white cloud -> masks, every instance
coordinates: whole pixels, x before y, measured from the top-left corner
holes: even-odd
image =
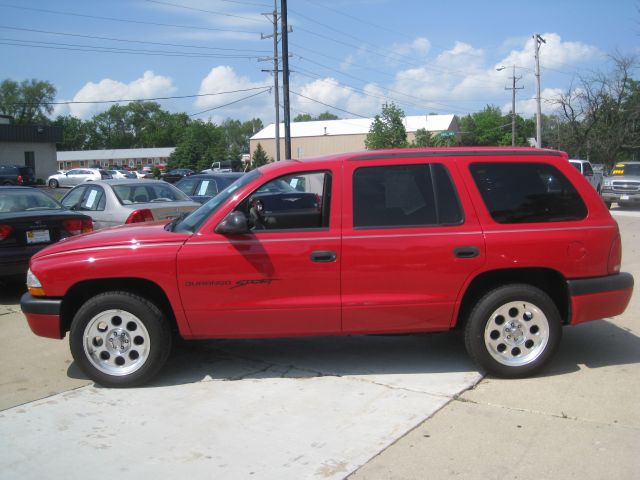
[[[391,50],[395,55],[407,56],[418,57],[423,57],[427,55],[431,49],[431,45],[430,41],[426,38],[422,37],[418,37],[409,43],[404,43],[394,44]]]
[[[335,78],[327,77],[296,87],[302,96],[292,95],[292,109],[314,115],[329,111],[342,118],[355,116],[348,113],[333,109],[327,105],[337,107],[357,115],[369,116],[378,112],[383,100],[373,97],[381,95],[380,88],[372,84],[367,85],[362,89],[366,94],[358,92],[348,87],[341,85]]]
[[[564,90],[557,88],[546,88],[541,91],[541,109],[543,114],[550,114],[554,112],[557,107],[554,102],[564,91]],[[526,117],[530,117],[536,114],[537,108],[536,96],[518,100],[516,100],[516,113],[521,116]],[[501,109],[504,114],[510,113],[512,105],[510,101],[508,104],[504,104]]]
[[[110,79],[103,79],[97,83],[89,82],[80,89],[72,99],[76,102],[86,102],[102,100],[137,99],[171,95],[177,89],[173,86],[171,77],[156,75],[151,71],[145,71],[142,77],[126,83]],[[87,118],[101,111],[108,109],[113,104],[71,104],[69,108],[70,113],[76,117]]]
[[[270,88],[272,81],[271,77],[267,77],[263,80],[255,82],[244,76],[239,76],[231,66],[219,66],[212,69],[209,73],[201,82],[198,94],[219,94],[197,97],[194,103],[196,109],[204,110],[219,107],[221,108],[197,116],[204,118],[211,118],[215,123],[227,118],[249,119],[254,117],[265,118],[272,118],[274,109],[272,95],[262,94],[243,100],[243,98],[258,93],[260,87]],[[238,101],[231,105],[225,105]]]

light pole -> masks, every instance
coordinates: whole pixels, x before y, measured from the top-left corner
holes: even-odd
[[[510,88],[505,87],[505,90],[512,90],[512,108],[511,112],[512,120],[512,146],[515,146],[516,132],[516,119],[515,102],[516,90],[525,88],[523,87],[516,87],[516,81],[523,77],[515,77],[515,65],[513,65],[512,87]],[[496,67],[496,71],[502,71],[507,67],[502,66],[497,68]]]

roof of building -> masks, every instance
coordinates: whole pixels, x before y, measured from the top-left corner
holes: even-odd
[[[348,135],[367,134],[374,119],[345,119],[341,120],[314,121],[304,122],[291,122],[291,137],[311,137],[329,135]],[[404,118],[404,122],[407,132],[414,132],[419,129],[425,129],[430,132],[437,132],[449,130],[453,124],[455,116],[451,115],[438,115],[408,116]],[[275,124],[271,124],[266,127],[251,137],[251,140],[270,139],[275,138]],[[280,136],[284,138],[284,124],[280,123]]]
[[[17,125],[4,123],[0,123],[0,142],[26,142],[49,143],[55,143],[63,141],[63,128],[59,126],[25,125],[21,124]]]
[[[150,148],[128,149],[85,150],[83,151],[57,151],[57,161],[92,160],[106,160],[125,159],[148,158],[156,158],[169,157],[175,151],[175,147],[168,147],[164,148]]]

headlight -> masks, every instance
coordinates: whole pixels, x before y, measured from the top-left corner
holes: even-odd
[[[606,187],[612,187],[612,180],[605,180],[603,186]]]
[[[27,287],[30,294],[34,296],[45,296],[45,293],[39,280],[33,272],[29,269],[27,273],[26,282]]]

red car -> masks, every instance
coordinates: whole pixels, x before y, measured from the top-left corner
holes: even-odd
[[[432,332],[461,328],[469,355],[486,371],[506,378],[532,375],[547,363],[561,340],[562,327],[621,314],[632,294],[633,276],[620,272],[621,241],[617,224],[598,195],[561,152],[523,148],[454,148],[369,151],[309,160],[275,162],[242,176],[201,208],[182,219],[111,229],[73,238],[42,250],[33,257],[21,306],[34,333],[60,339],[69,332],[70,348],[77,363],[96,383],[117,387],[143,384],[160,370],[170,351],[173,331],[186,339],[267,337]],[[276,186],[286,182],[292,191],[283,197]]]

